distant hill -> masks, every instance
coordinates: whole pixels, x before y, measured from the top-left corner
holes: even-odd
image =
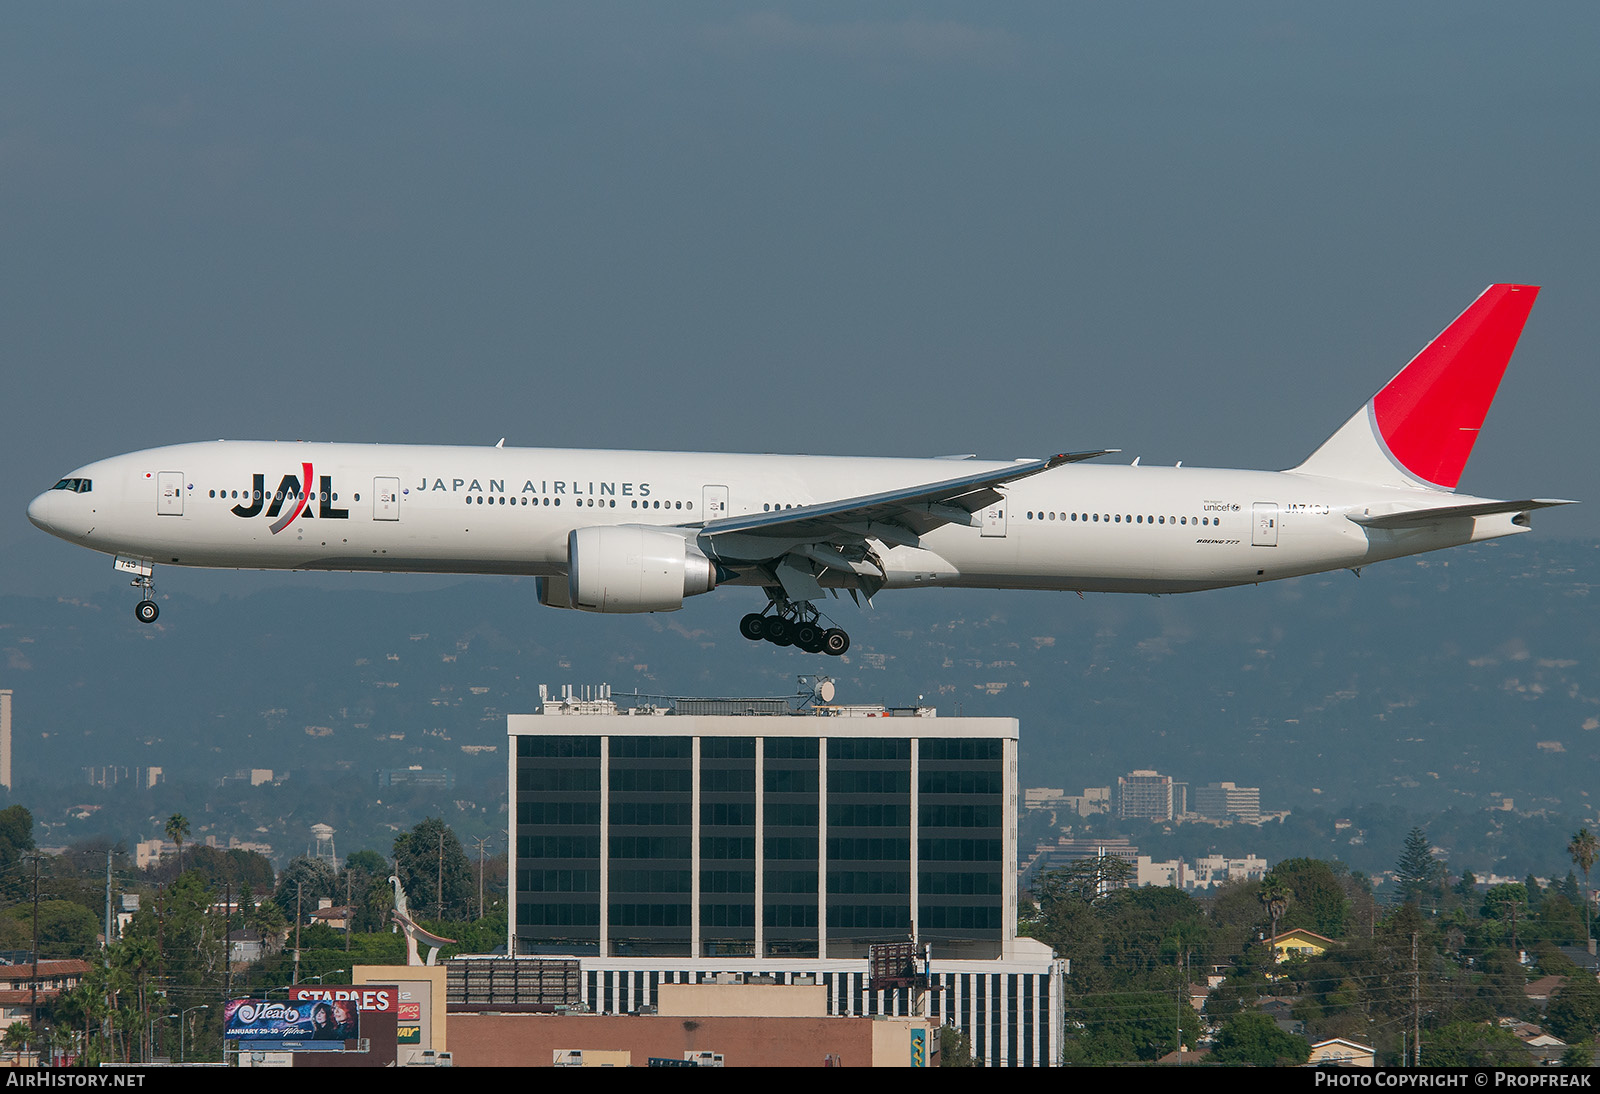
[[[343,773],[367,787],[376,768],[419,764],[457,769],[468,782],[494,781],[504,769],[504,715],[536,709],[538,685],[610,683],[615,690],[683,694],[789,694],[800,672],[833,675],[842,701],[928,702],[942,711],[1021,718],[1023,786],[1103,786],[1131,768],[1154,768],[1194,784],[1223,779],[1260,786],[1265,809],[1391,802],[1409,809],[1478,808],[1507,797],[1520,809],[1594,815],[1588,795],[1600,771],[1600,621],[1590,596],[1600,575],[1600,542],[1544,540],[1534,535],[1331,575],[1176,597],[929,591],[880,595],[873,610],[835,601],[832,614],[852,632],[853,649],[839,660],[744,641],[734,629],[740,614],[760,606],[753,590],[727,590],[693,600],[678,614],[606,617],[540,608],[531,581],[479,579],[425,592],[326,591],[294,585],[214,602],[184,597],[182,573],[168,573],[159,625],[138,625],[126,586],[70,600],[0,597],[0,687],[15,688],[18,787],[77,782],[85,765],[162,765],[169,778],[205,782],[248,767]]]

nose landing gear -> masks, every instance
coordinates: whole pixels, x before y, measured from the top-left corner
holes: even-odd
[[[135,609],[135,616],[142,623],[149,624],[155,622],[159,615],[159,609],[153,597],[153,581],[150,575],[143,575],[131,581],[131,587],[142,589],[142,597]]]

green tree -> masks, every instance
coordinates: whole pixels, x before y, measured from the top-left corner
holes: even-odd
[[[1562,1067],[1587,1068],[1595,1066],[1596,1044],[1592,1039],[1569,1045],[1562,1056],[1561,1063]]]
[[[413,915],[419,918],[431,911],[441,919],[458,919],[467,917],[475,892],[471,869],[457,836],[441,818],[428,818],[395,839],[393,846],[396,872],[405,890]]]
[[[168,819],[165,825],[165,836],[176,845],[178,852],[180,874],[183,868],[183,844],[190,831],[190,822],[180,813],[174,813]]]
[[[253,931],[260,937],[265,955],[271,955],[280,951],[284,944],[289,920],[275,899],[253,901],[242,908],[241,928]]]
[[[1584,901],[1586,937],[1593,935],[1590,920],[1590,901],[1589,878],[1590,871],[1600,853],[1600,840],[1584,826],[1575,833],[1568,845],[1567,850],[1574,864],[1582,870],[1584,881]]]
[[[1193,1044],[1203,1026],[1187,999],[1175,991],[1125,991],[1091,994],[1068,1000],[1067,1023],[1074,1032],[1063,1047],[1063,1062],[1076,1064],[1102,1065],[1154,1061],[1176,1049],[1180,1027],[1184,1044]]]
[[[11,901],[23,900],[30,891],[30,882],[23,865],[23,856],[35,848],[33,836],[33,818],[28,809],[19,804],[0,810],[0,895]]]
[[[1305,1038],[1284,1032],[1267,1016],[1255,1011],[1246,1011],[1227,1020],[1218,1035],[1210,1059],[1222,1063],[1241,1063],[1265,1066],[1289,1066],[1305,1064],[1309,1059],[1311,1045]]]
[[[141,1060],[153,1054],[178,1054],[178,1027],[163,1017],[196,999],[203,1001],[220,998],[225,960],[224,917],[209,914],[218,895],[197,873],[187,873],[143,903],[118,944],[112,948],[112,961],[124,975],[138,1010],[138,1021],[126,1022],[126,1027],[139,1032]],[[194,1020],[198,1048],[189,1059],[216,1059],[221,1044],[220,1007],[199,1013]],[[149,1040],[149,1030],[155,1030],[155,1040]]]
[[[1151,887],[1117,890],[1094,906],[1106,962],[1117,968],[1134,972],[1145,972],[1161,967],[1181,969],[1197,955],[1202,961],[1210,938],[1202,907],[1191,895],[1175,888],[1160,886]]]
[[[275,875],[271,861],[261,854],[239,849],[223,850],[206,846],[192,846],[189,853],[188,870],[198,870],[209,885],[219,890],[230,885],[236,897],[247,885],[253,892],[272,892]]]
[[[299,856],[292,860],[279,876],[273,899],[286,918],[292,922],[298,911],[302,918],[317,909],[319,899],[325,897],[337,901],[342,894],[338,892],[333,868],[326,860],[305,856]]]
[[[1481,974],[1477,981],[1477,997],[1487,1012],[1483,1017],[1512,1016],[1522,1017],[1528,1015],[1531,1008],[1525,992],[1526,976],[1516,953],[1502,945],[1489,949],[1480,956],[1476,964]]]
[[[41,901],[38,906],[38,933],[41,955],[47,958],[87,958],[99,949],[99,919],[80,904],[68,900],[50,899]],[[31,904],[20,904],[0,914],[0,949],[27,949],[31,947],[33,934],[33,909]]]
[[[1513,951],[1520,950],[1517,927],[1519,920],[1525,915],[1528,902],[1527,891],[1522,883],[1504,883],[1491,887],[1486,893],[1481,914],[1487,918],[1497,920],[1506,925]]]
[[[1574,908],[1578,907],[1582,896],[1576,874],[1570,870],[1565,878],[1559,883],[1559,887],[1552,885]]]
[[[1042,908],[1048,904],[1071,899],[1087,904],[1093,904],[1125,886],[1133,873],[1133,869],[1125,860],[1107,855],[1077,860],[1065,866],[1043,872],[1034,883],[1034,894]]]
[[[1283,919],[1283,928],[1304,927],[1330,938],[1341,939],[1345,934],[1350,904],[1340,877],[1328,863],[1311,858],[1293,858],[1278,862],[1271,872],[1292,895],[1293,900]]]
[[[1585,927],[1577,908],[1563,897],[1552,887],[1547,893],[1540,906],[1537,917],[1542,937],[1558,944],[1577,944],[1582,940]]]
[[[376,877],[386,877],[389,871],[389,862],[378,852],[368,849],[364,849],[346,857],[344,869]]]
[[[389,862],[379,853],[369,850],[362,850],[348,857],[337,884],[341,894],[340,903],[349,902],[355,909],[352,925],[353,930],[370,932],[386,929],[390,922],[389,914],[393,907],[392,889],[387,879],[392,872]]]
[[[1491,1024],[1476,1022],[1454,1022],[1424,1035],[1421,1052],[1422,1065],[1430,1067],[1507,1067],[1532,1066],[1532,1060],[1528,1050],[1514,1034]]]
[[[1442,872],[1441,865],[1434,856],[1425,832],[1419,827],[1413,827],[1406,837],[1403,851],[1395,867],[1395,879],[1403,901],[1418,902],[1435,889]]]
[[[0,1043],[8,1053],[17,1054],[25,1051],[31,1042],[32,1031],[27,1023],[18,1021],[13,1023],[6,1027],[3,1036],[0,1036]]]
[[[1270,920],[1271,934],[1268,947],[1274,954],[1279,922],[1287,910],[1293,894],[1280,878],[1273,872],[1269,872],[1263,878],[1257,890],[1257,899]]]
[[[1559,1037],[1570,1044],[1581,1040],[1590,1040],[1600,1033],[1600,984],[1592,976],[1578,975],[1567,979],[1560,990],[1547,1006],[1544,1024]]]
[[[947,1024],[940,1027],[940,1067],[976,1067],[971,1051],[971,1042],[967,1035],[956,1026]]]

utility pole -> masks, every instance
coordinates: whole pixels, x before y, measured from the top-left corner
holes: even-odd
[[[301,911],[301,900],[303,889],[303,883],[297,883],[295,938],[295,950],[293,966],[292,984],[298,985],[301,955],[300,932],[302,916]]]
[[[225,890],[225,928],[223,941],[224,975],[222,1002],[224,1009],[231,994],[231,919],[232,906],[231,880],[227,884]]]
[[[102,1021],[102,1030],[103,1052],[107,1054],[111,1051],[112,994],[110,972],[111,967],[110,946],[112,942],[112,865],[114,849],[108,848],[107,854],[106,873],[104,955],[104,967],[108,974],[106,978],[105,1015]]]
[[[480,920],[486,913],[483,891],[484,887],[484,858],[486,845],[492,837],[478,837],[474,839],[478,843],[479,857],[478,900],[478,913]]]
[[[1412,1061],[1413,1067],[1421,1067],[1420,1016],[1420,971],[1418,945],[1418,933],[1413,930],[1412,937],[1413,977],[1413,1020]]]
[[[40,857],[36,852],[33,857],[33,936],[30,1017],[30,1029],[36,1038],[38,1030],[38,1008],[37,1003],[39,972],[39,924],[38,920],[39,906],[38,870]]]
[[[443,851],[444,845],[444,829],[441,821],[441,827],[439,835],[437,900],[437,914],[439,919],[443,920],[442,883]]]
[[[1186,991],[1180,988],[1175,1009],[1175,1035],[1177,1058],[1177,1062],[1181,1065],[1183,1061],[1183,1051],[1184,1047],[1182,1025],[1182,1008]]]
[[[105,958],[105,969],[110,970],[110,962],[109,947],[111,943],[112,902],[112,863],[113,851],[108,849],[106,856],[106,875],[105,898],[104,927],[104,937],[106,949]]]

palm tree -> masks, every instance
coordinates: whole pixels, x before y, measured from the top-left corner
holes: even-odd
[[[17,1059],[25,1052],[31,1041],[32,1033],[31,1029],[26,1022],[14,1022],[5,1028],[2,1041],[5,1050]]]
[[[190,822],[180,813],[174,813],[168,819],[165,826],[165,833],[168,839],[176,844],[179,856],[179,874],[183,872],[182,844],[190,831]]]
[[[1275,944],[1278,931],[1278,923],[1286,911],[1292,894],[1275,874],[1269,872],[1264,876],[1258,889],[1257,896],[1271,920],[1271,940],[1268,944],[1275,962],[1276,956]]]
[[[1592,936],[1590,929],[1590,906],[1589,873],[1596,860],[1600,855],[1600,840],[1585,827],[1581,827],[1569,843],[1567,849],[1572,860],[1583,872],[1585,883],[1585,909],[1586,939]]]

